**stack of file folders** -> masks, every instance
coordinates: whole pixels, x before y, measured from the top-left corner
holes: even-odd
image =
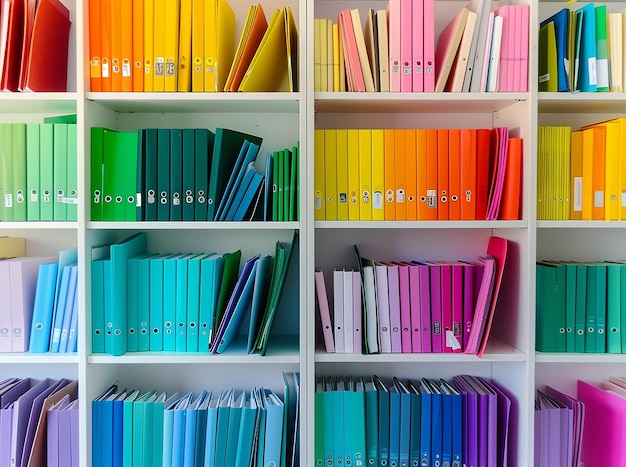
[[[5,92],[10,91],[47,92],[63,92],[67,89],[69,37],[71,25],[70,12],[63,2],[56,0],[41,0],[37,2],[13,1],[3,3],[0,12],[0,17],[3,26],[0,35],[0,89]]]
[[[622,328],[626,321],[626,308],[623,304],[626,284],[626,262],[608,262],[543,261],[537,263],[536,322],[536,347],[538,351],[551,352],[626,353],[626,335]]]
[[[499,219],[516,220],[520,218],[523,140],[511,136],[507,127],[489,129],[454,128],[428,129],[315,129],[314,209],[316,220],[493,220]]]
[[[79,467],[78,382],[65,379],[55,380],[48,377],[40,381],[32,378],[8,378],[0,382],[0,465],[8,466],[46,465],[50,467]]]
[[[138,233],[118,243],[94,248],[92,252],[92,352],[120,355],[128,351],[163,351],[224,353],[233,344],[243,339],[246,352],[265,354],[269,336],[278,307],[293,251],[297,246],[297,235],[289,242],[276,242],[275,255],[254,256],[246,260],[240,273],[241,250],[225,253],[158,254],[146,252],[146,233]]]
[[[342,353],[425,353],[460,352],[483,355],[488,337],[506,261],[507,240],[491,236],[486,254],[475,261],[422,261],[376,262],[359,256],[360,271],[333,270],[332,319],[323,271],[315,272],[316,290],[326,352]]]
[[[0,205],[0,221],[77,221],[78,190],[77,181],[77,155],[76,116],[52,117],[44,119],[44,123],[0,123],[0,159],[3,169],[0,173],[0,191],[2,198]]]
[[[25,240],[21,238],[0,237],[0,295],[4,298],[0,302],[0,352],[77,352],[78,309],[77,292],[77,253],[75,248],[63,251],[57,256],[35,257],[25,256]]]
[[[188,392],[184,395],[153,390],[146,391],[122,389],[116,385],[111,386],[92,402],[93,421],[92,426],[92,466],[127,465],[132,467],[159,466],[184,466],[243,467],[252,465],[293,467],[298,465],[299,448],[297,444],[299,427],[299,373],[283,373],[284,393],[282,397],[271,390],[257,387],[243,391],[231,388],[216,391],[204,390],[199,393]]]
[[[298,32],[290,7],[275,9],[269,23],[260,4],[249,7],[238,44],[235,50],[237,23],[233,9],[226,0],[193,0],[172,1],[150,0],[135,2],[120,0],[89,0],[88,5],[89,27],[90,81],[92,92],[150,92],[177,91],[181,92],[262,91],[297,91],[298,47]]]
[[[451,381],[424,378],[415,380],[402,380],[398,378],[386,381],[378,377],[322,377],[317,382],[315,396],[315,465],[397,465],[506,466],[517,454],[509,440],[516,440],[516,402],[499,383],[480,377],[463,375],[454,377]]]
[[[607,12],[607,6],[590,2],[583,5],[576,10],[562,9],[540,23],[539,36],[539,66],[538,71],[539,91],[554,92],[609,92],[624,92],[623,55],[624,40],[622,27],[623,23],[623,12]]]
[[[260,149],[263,139],[257,136],[219,127],[213,132],[207,129],[142,129],[136,132],[114,131],[94,126],[91,130],[91,219],[109,221],[215,221],[271,220],[282,221],[297,220],[299,213],[299,145],[272,152],[262,157]]]
[[[579,465],[583,435],[583,428],[585,421],[585,405],[580,401],[548,386],[544,391],[537,390],[535,402],[534,427],[535,458],[534,467],[575,467]]]
[[[603,121],[589,124],[573,131],[570,126],[539,126],[538,133],[537,171],[539,175],[537,183],[537,220],[626,220],[626,202],[621,195],[626,187],[623,159],[620,143],[626,134],[626,118],[619,117]]]

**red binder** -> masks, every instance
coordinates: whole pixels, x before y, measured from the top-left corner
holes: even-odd
[[[2,76],[0,86],[3,91],[17,91],[19,82],[21,56],[24,43],[24,0],[15,0],[10,3],[7,34],[6,41],[6,50],[4,58],[4,65],[2,71]]]
[[[26,90],[38,92],[65,92],[67,88],[67,79],[69,36],[71,23],[69,10],[58,0],[40,0],[36,11],[27,70],[27,76],[25,86]]]

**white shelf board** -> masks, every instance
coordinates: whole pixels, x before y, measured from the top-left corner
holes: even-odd
[[[239,113],[243,112],[254,113],[298,113],[301,99],[303,94],[299,93],[198,93],[170,92],[164,93],[95,93],[89,92],[85,94],[87,99],[98,103],[117,112],[128,113],[152,113],[156,112],[173,113]]]
[[[543,221],[537,221],[537,228],[546,228],[581,229],[588,228],[601,229],[626,228],[626,221],[577,221],[568,220],[562,221],[553,221],[545,220]]]
[[[379,228],[386,229],[482,229],[507,228],[515,228],[522,229],[528,227],[528,222],[523,220],[517,221],[315,221],[315,228],[338,229],[375,229]]]
[[[9,364],[48,364],[52,365],[59,364],[78,364],[79,359],[76,353],[62,354],[64,353],[0,353],[0,365]]]
[[[461,113],[473,113],[496,112],[528,99],[529,93],[364,93],[348,92],[342,93],[324,92],[314,94],[316,112],[335,113],[369,112],[390,113],[448,113],[452,112]]]
[[[77,108],[77,102],[78,94],[73,92],[63,93],[21,93],[0,93],[0,113],[13,113],[18,114],[22,113],[26,114],[37,113],[75,113]]]
[[[0,222],[0,230],[5,229],[17,230],[21,229],[34,230],[76,230],[78,227],[78,223],[73,221],[67,222],[51,221],[53,222],[36,222]]]
[[[548,353],[536,352],[535,357],[536,363],[598,363],[621,363],[626,364],[626,354],[610,354],[588,353]]]
[[[296,221],[290,222],[262,222],[258,221],[242,222],[208,222],[196,221],[181,222],[159,221],[119,222],[111,222],[91,221],[86,224],[87,229],[98,230],[292,230],[300,228],[300,223]]]
[[[626,105],[626,93],[600,92],[557,93],[541,92],[538,95],[538,113],[584,113],[588,114],[597,113],[623,113]]]

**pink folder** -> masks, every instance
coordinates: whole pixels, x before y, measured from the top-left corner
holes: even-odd
[[[499,92],[507,92],[511,90],[513,86],[512,81],[512,65],[510,64],[511,50],[514,41],[512,37],[513,28],[512,19],[512,15],[513,5],[503,5],[495,11],[495,16],[500,16],[503,18],[502,23],[502,32],[500,54],[498,69],[497,83],[496,90]]]
[[[333,301],[334,329],[335,351],[337,353],[345,353],[345,343],[343,323],[343,270],[333,270],[333,295],[334,299]]]
[[[362,303],[361,278],[359,271],[353,271],[353,302],[354,316],[353,320],[354,334],[353,351],[355,354],[359,354],[363,352],[362,339],[362,324],[363,320]]]
[[[441,266],[438,264],[429,262],[428,264],[430,272],[430,298],[431,320],[432,324],[431,328],[432,350],[433,353],[443,353],[442,310],[441,281]]]
[[[498,219],[504,186],[504,182],[507,162],[509,138],[508,127],[499,127],[492,130],[492,139],[495,135],[496,147],[495,161],[496,165],[492,179],[489,199],[488,200],[488,205],[487,220],[494,220]]]
[[[412,92],[412,83],[413,79],[412,74],[412,31],[413,27],[412,22],[412,0],[400,0],[400,63],[401,67],[400,70],[401,92]]]
[[[510,66],[512,75],[510,80],[511,84],[510,91],[517,92],[520,90],[521,84],[521,47],[522,41],[521,32],[522,10],[520,5],[515,5],[511,12],[512,33],[515,40],[510,41],[511,46]]]
[[[409,266],[405,263],[398,263],[400,294],[400,310],[401,332],[401,341],[402,353],[412,353],[412,344],[411,340],[412,336],[411,319],[410,281],[409,276]]]
[[[413,26],[412,37],[412,92],[423,92],[424,90],[424,41],[424,28],[419,26],[424,24],[424,1],[415,1],[412,5],[412,22]]]
[[[626,444],[624,440],[626,436],[626,398],[612,392],[604,390],[594,385],[578,380],[578,398],[585,406],[585,417],[583,429],[581,460],[586,467],[621,466],[626,464]]]
[[[320,319],[323,333],[325,348],[326,352],[330,353],[334,353],[335,351],[332,322],[331,321],[326,288],[323,271],[319,270],[314,273],[315,280],[317,301],[320,315]]]
[[[360,65],[360,61],[353,26],[350,10],[343,10],[341,13],[342,24],[344,27],[344,54],[348,56],[348,61],[356,87],[356,92],[365,92],[365,84],[363,74]]]
[[[521,52],[520,86],[518,90],[522,92],[528,92],[528,75],[529,71],[528,68],[529,42],[530,12],[529,5],[519,5],[522,14],[520,38],[521,48]]]
[[[440,263],[441,281],[441,295],[442,332],[443,350],[444,353],[451,353],[453,349],[453,340],[449,334],[453,335],[452,312],[452,270],[450,264]]]
[[[353,344],[354,340],[354,330],[353,325],[354,313],[353,298],[354,294],[353,277],[353,271],[349,270],[349,271],[343,270],[343,319],[344,351],[346,353],[354,353],[354,348]]]
[[[408,263],[409,273],[409,292],[410,308],[411,330],[411,353],[418,353],[422,352],[421,333],[421,314],[420,291],[420,278],[419,265],[412,263]]]
[[[387,266],[384,264],[376,263],[375,268],[376,297],[378,313],[378,324],[380,344],[380,349],[381,353],[392,353],[390,322],[390,311],[388,289],[388,285]]]
[[[423,26],[424,36],[423,40],[424,54],[423,53],[425,67],[424,74],[424,92],[434,92],[436,80],[435,45],[435,13],[434,0],[424,0],[423,5]]]
[[[389,41],[389,74],[390,78],[389,87],[390,92],[401,92],[401,68],[400,64],[401,54],[401,0],[389,0],[387,6],[388,27]]]
[[[419,263],[420,281],[420,297],[421,319],[421,352],[428,353],[432,352],[432,338],[431,331],[432,327],[431,308],[430,270],[430,266],[424,263]]]
[[[387,263],[388,290],[389,296],[389,307],[391,338],[391,353],[402,353],[402,341],[400,306],[400,291],[399,274],[398,265],[391,263]]]

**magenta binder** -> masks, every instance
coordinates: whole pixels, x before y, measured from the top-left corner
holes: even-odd
[[[430,271],[430,293],[431,315],[432,327],[431,325],[432,353],[443,353],[442,310],[441,281],[441,266],[436,263],[428,263]]]
[[[452,293],[451,301],[452,311],[452,334],[451,338],[454,344],[451,348],[452,352],[458,353],[462,352],[463,307],[464,305],[464,294],[463,296],[464,279],[463,275],[464,269],[464,265],[461,263],[453,263],[451,266],[452,279],[451,283]]]
[[[424,63],[425,67],[424,74],[424,92],[434,92],[436,80],[435,45],[435,4],[434,0],[424,0],[423,5],[423,23],[424,37],[423,41],[424,51]]]
[[[412,92],[412,32],[413,28],[412,19],[412,6],[413,0],[400,0],[400,76],[400,87],[401,92]]]
[[[391,353],[402,353],[401,330],[400,301],[400,291],[399,274],[398,265],[391,263],[387,263],[388,290],[389,296],[389,309],[391,336]]]
[[[362,309],[362,300],[361,279],[359,271],[353,271],[352,275],[353,277],[353,308],[354,312],[353,323],[354,338],[353,347],[353,351],[356,355],[362,353],[363,348],[362,331],[363,314]]]
[[[401,333],[401,343],[402,353],[412,353],[412,342],[411,313],[410,293],[409,272],[409,266],[405,263],[397,263],[399,275],[400,299],[400,311]]]
[[[421,333],[421,315],[420,292],[420,276],[419,267],[417,264],[407,263],[409,271],[409,291],[410,309],[411,331],[411,352],[416,353],[422,352]]]
[[[483,271],[482,267],[474,263],[463,263],[463,298],[462,321],[461,339],[462,351],[464,351],[469,338],[474,311],[475,296],[477,295],[475,283],[478,270]]]
[[[412,24],[413,24],[412,39],[412,92],[424,92],[424,28],[419,26],[424,24],[424,1],[414,1],[412,5]]]
[[[319,270],[314,273],[316,289],[316,293],[318,305],[326,352],[330,353],[334,353],[335,351],[332,322],[331,321],[327,294],[323,271]]]
[[[440,263],[439,265],[440,269],[441,285],[440,293],[441,301],[442,330],[443,353],[452,353],[454,344],[452,318],[452,272],[450,264]]]
[[[381,353],[391,353],[392,349],[391,341],[390,316],[390,309],[388,289],[388,284],[387,265],[376,262],[375,269],[376,299],[377,304],[379,327],[380,349]]]
[[[432,327],[431,312],[430,272],[430,268],[427,264],[419,263],[420,281],[420,298],[421,320],[421,342],[422,352],[427,353],[432,352],[432,340],[431,331]]]

